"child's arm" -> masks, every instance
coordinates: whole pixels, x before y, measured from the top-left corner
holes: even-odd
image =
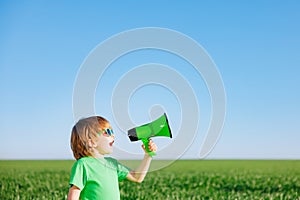
[[[127,176],[126,178],[131,181],[139,183],[141,183],[144,179],[148,171],[152,158],[146,151],[144,145],[142,145],[143,150],[144,148],[145,153],[144,158],[138,168],[134,171],[130,171]],[[149,150],[155,152],[157,149],[156,144],[151,141],[153,140],[150,140],[149,143]]]
[[[81,190],[79,188],[74,185],[69,189],[68,198],[68,200],[78,200],[80,195]]]

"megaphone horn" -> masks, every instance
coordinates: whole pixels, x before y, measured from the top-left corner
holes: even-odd
[[[142,140],[143,143],[145,147],[147,153],[151,156],[156,155],[156,153],[149,150],[149,140],[151,137],[155,137],[159,136],[168,137],[172,138],[172,135],[168,120],[166,113],[165,112],[162,116],[155,120],[149,123],[128,130],[128,136],[132,142],[135,141]]]

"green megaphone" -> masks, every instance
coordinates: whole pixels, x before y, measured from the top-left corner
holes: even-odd
[[[128,137],[130,138],[131,142],[135,141],[142,140],[143,143],[145,147],[145,149],[150,156],[152,156],[156,155],[156,153],[149,150],[149,139],[152,137],[163,136],[172,138],[172,134],[169,125],[166,113],[165,112],[162,116],[155,120],[147,124],[142,125],[138,127],[133,128],[129,130],[128,131]]]

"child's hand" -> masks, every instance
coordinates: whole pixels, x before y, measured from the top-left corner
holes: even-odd
[[[156,152],[157,151],[157,147],[155,143],[150,139],[149,142],[149,150],[153,152]],[[145,147],[143,144],[142,147],[145,153],[147,154],[147,150],[146,152]]]

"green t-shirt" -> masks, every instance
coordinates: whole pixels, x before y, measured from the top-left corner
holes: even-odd
[[[114,159],[109,157],[103,159],[99,159],[91,157],[83,157],[75,162],[73,166],[71,171],[70,182],[70,186],[74,185],[81,189],[80,199],[86,199],[93,200],[91,199],[100,200],[116,200],[120,199],[119,185],[118,181],[121,181],[125,179],[130,170],[130,169],[124,166]]]

